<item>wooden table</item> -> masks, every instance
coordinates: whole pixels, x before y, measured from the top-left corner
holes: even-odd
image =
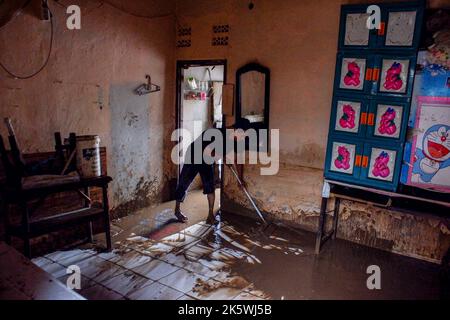
[[[423,213],[435,214],[435,212],[442,212],[450,214],[450,194],[447,194],[401,185],[399,192],[392,192],[349,184],[337,181],[329,180],[325,179],[320,212],[318,229],[316,236],[315,253],[319,254],[322,246],[327,240],[336,238],[338,230],[338,224],[340,204],[341,200],[348,200],[372,204],[376,206],[380,206],[385,209],[404,212],[412,214]],[[333,217],[332,230],[326,234],[324,229],[326,224],[328,201],[332,193],[335,200],[333,212]],[[328,191],[325,190],[329,187]]]
[[[32,263],[32,262],[17,251],[3,242],[0,242],[0,300],[85,300],[82,296],[67,287],[55,278]]]

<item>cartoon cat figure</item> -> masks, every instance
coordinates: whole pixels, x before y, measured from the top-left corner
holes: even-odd
[[[417,149],[415,156],[415,160],[412,172],[420,175],[421,180],[429,183],[438,172],[438,171],[450,166],[450,126],[441,124],[438,124],[431,127],[425,132],[422,144],[422,149]]]
[[[339,119],[339,123],[342,128],[346,128],[353,129],[355,126],[355,113],[356,113],[352,106],[348,104],[347,104],[343,106],[343,114],[340,120]]]
[[[352,86],[357,87],[361,84],[360,77],[360,68],[356,62],[349,62],[347,67],[348,71],[344,78],[344,82],[346,86]]]
[[[396,111],[392,108],[388,108],[384,114],[382,115],[378,131],[381,134],[389,135],[393,135],[397,132],[397,127],[395,123],[396,113]]]
[[[403,81],[401,78],[402,66],[399,62],[394,62],[391,67],[387,70],[386,75],[385,83],[384,84],[384,88],[388,90],[392,90],[397,91],[401,89],[403,85]]]
[[[347,149],[347,148],[343,146],[339,146],[338,149],[338,156],[335,160],[334,163],[337,169],[346,170],[350,169],[350,153]]]
[[[390,174],[390,170],[388,166],[389,161],[390,159],[389,154],[383,151],[379,155],[375,160],[374,165],[372,172],[372,174],[376,177],[387,178]]]

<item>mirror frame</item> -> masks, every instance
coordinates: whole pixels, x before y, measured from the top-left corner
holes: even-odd
[[[239,68],[236,72],[236,120],[242,118],[242,112],[241,89],[241,75],[242,75],[248,72],[255,71],[265,74],[265,86],[264,109],[264,121],[262,127],[258,126],[253,127],[253,123],[251,127],[255,129],[264,128],[269,129],[270,91],[270,69],[257,63],[249,63]]]

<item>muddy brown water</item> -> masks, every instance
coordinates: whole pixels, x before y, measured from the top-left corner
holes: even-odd
[[[436,299],[441,297],[442,292],[448,290],[439,278],[439,266],[433,264],[367,247],[337,239],[326,244],[320,255],[314,255],[315,234],[303,231],[294,231],[281,225],[272,225],[265,229],[253,221],[240,216],[226,215],[223,219],[239,233],[224,232],[239,244],[244,244],[261,263],[252,264],[243,259],[233,260],[229,265],[231,275],[239,275],[254,287],[274,299]],[[369,290],[367,286],[368,275],[367,268],[372,265],[379,266],[381,271],[381,290]],[[211,233],[205,238],[204,242],[219,241],[224,248],[236,249],[232,244]],[[302,252],[296,251],[289,249],[298,249]]]
[[[188,242],[170,251],[175,254],[185,254],[187,250],[198,244],[211,249],[213,253],[201,257],[206,261],[223,263],[223,267],[216,270],[228,274],[227,278],[209,281],[198,280],[194,290],[201,296],[222,288],[243,289],[253,288],[260,296],[273,299],[437,299],[449,288],[439,280],[439,266],[429,263],[340,240],[329,241],[318,256],[314,255],[315,234],[309,232],[288,228],[280,224],[274,224],[264,227],[256,221],[238,215],[226,214],[221,217],[225,223],[205,231],[200,240]],[[169,221],[165,223],[158,219],[159,228],[143,235],[152,239],[139,245],[143,250],[156,243],[165,235],[178,232],[183,225]],[[379,266],[381,271],[381,290],[369,290],[366,283],[369,276],[366,269],[372,265]],[[165,243],[185,241],[179,237]],[[150,224],[148,219],[145,224]]]

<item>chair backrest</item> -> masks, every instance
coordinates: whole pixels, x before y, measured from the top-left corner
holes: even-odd
[[[21,171],[14,165],[10,159],[9,152],[6,150],[3,138],[0,134],[0,156],[7,181],[8,185],[16,187],[20,187],[22,178],[20,173]]]
[[[67,172],[76,171],[76,162],[74,157],[71,158],[72,152],[76,150],[76,133],[70,133],[66,143],[63,145],[60,132],[54,132],[55,142],[55,155],[58,163],[57,163],[60,167],[65,169],[63,171]],[[67,162],[71,159],[70,163]]]

